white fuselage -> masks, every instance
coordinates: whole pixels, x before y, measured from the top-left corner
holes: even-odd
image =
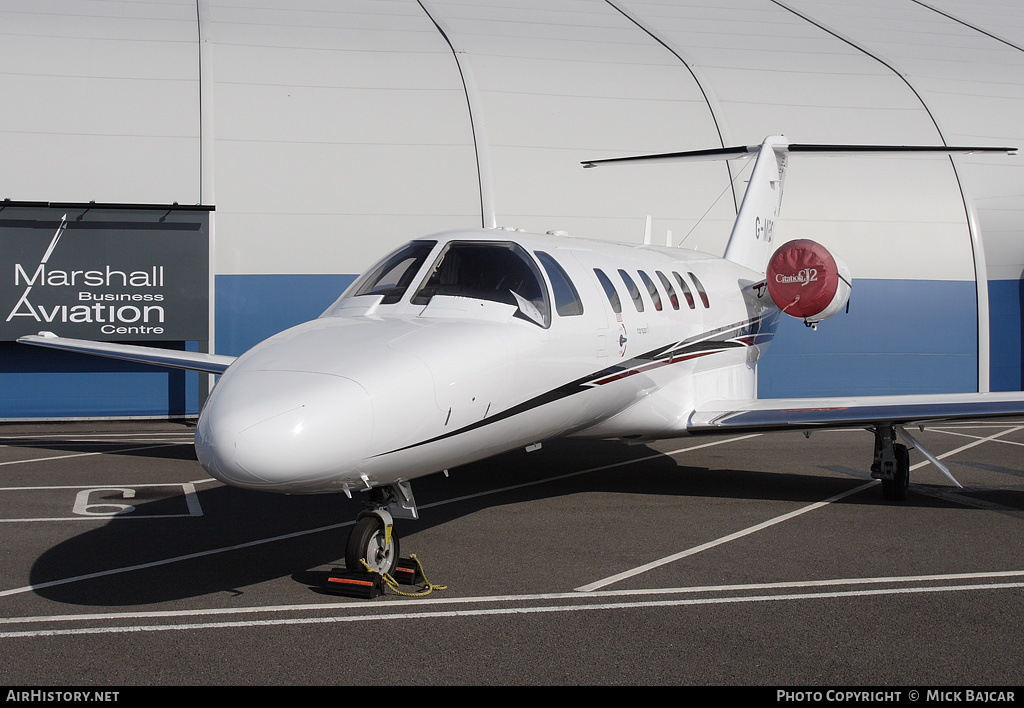
[[[350,491],[408,480],[550,438],[569,435],[641,439],[682,435],[695,404],[709,400],[754,398],[756,360],[774,332],[779,313],[763,288],[764,275],[728,261],[688,250],[616,244],[498,230],[469,230],[435,234],[401,249],[359,279],[324,315],[266,340],[236,360],[221,377],[202,412],[195,437],[199,459],[212,476],[232,485],[290,493]],[[623,271],[636,287],[632,294]]]

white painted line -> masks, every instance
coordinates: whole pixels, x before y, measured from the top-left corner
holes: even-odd
[[[956,432],[946,429],[929,429],[930,432],[936,432],[944,434],[970,438],[978,440],[982,440],[981,436],[974,435],[970,435],[966,433]],[[1010,440],[994,439],[994,441],[1003,444],[1020,446],[1024,446],[1024,442],[1019,442]]]
[[[19,441],[35,439],[46,440],[74,440],[82,438],[124,438],[162,436],[194,436],[193,432],[187,430],[141,431],[107,432],[83,431],[69,431],[61,433],[52,432],[42,433],[28,433],[22,434],[0,435],[0,443],[11,441]]]
[[[116,518],[122,520],[130,518],[189,518],[195,516],[202,516],[202,514],[188,513],[171,513],[143,515],[126,513],[118,515],[102,516],[34,516],[30,518],[0,518],[0,524],[19,524],[25,522],[41,522],[45,523],[62,522],[95,522],[99,520],[104,523]]]
[[[717,539],[660,559],[577,588],[581,592],[589,592],[632,577],[681,559],[747,536],[827,505],[875,485],[878,481],[872,481],[823,500]]]
[[[123,567],[16,588],[0,591],[0,597],[10,596],[91,579],[151,568],[242,549],[253,547],[340,528],[355,524],[354,519],[345,522],[248,542],[170,558],[154,562]],[[592,468],[564,475],[458,497],[419,506],[421,509],[445,505],[473,498],[482,497],[501,492],[526,487],[611,468],[659,458],[666,456],[755,437],[756,434],[724,439],[680,449],[667,453],[661,453]]]
[[[364,609],[389,610],[359,615],[329,616],[185,623],[51,629],[0,632],[0,638],[25,638],[80,635],[259,627],[398,620],[482,617],[499,615],[589,611],[732,604],[759,602],[783,602],[875,596],[1010,589],[1024,588],[1024,581],[1013,582],[916,587],[882,588],[820,592],[789,593],[652,600],[648,599],[605,603],[579,602],[580,596],[574,594],[575,603],[553,605],[423,611],[399,611],[400,608],[422,607],[422,602],[389,602],[382,605],[359,605]],[[533,596],[531,600],[552,599],[552,596]],[[564,594],[556,599],[568,598]],[[467,600],[453,600],[463,603]]]
[[[22,518],[0,519],[0,523],[43,522],[84,521],[108,521],[116,519],[120,520],[135,519],[158,519],[189,518],[202,515],[200,514],[182,513],[184,514],[144,515],[135,515],[131,514],[111,515],[105,517],[97,516],[53,517],[40,517]]]
[[[172,610],[163,610],[12,617],[0,617],[0,626],[57,622],[112,621],[159,618],[163,619],[269,613],[381,609],[383,607],[409,608],[427,605],[469,605],[502,602],[530,602],[595,598],[633,597],[661,595],[700,594],[735,592],[763,592],[769,590],[854,586],[965,582],[973,580],[991,580],[1015,578],[1024,578],[1024,570],[904,576],[830,579],[666,588],[655,588],[596,591],[591,593],[568,592],[458,597],[447,597],[436,595],[411,600],[386,597],[370,605],[363,600],[281,605]]]
[[[976,439],[972,442],[937,456],[936,457],[941,460],[963,451],[991,441],[996,441],[1000,437],[1024,429],[1024,426],[1015,426],[987,437]],[[930,464],[927,460],[923,461],[911,466],[910,470],[915,470]]]
[[[82,489],[95,489],[113,487],[126,487],[137,488],[160,487],[182,487],[186,485],[190,486],[203,480],[183,483],[178,482],[168,483],[147,483],[133,484],[135,483],[123,484],[119,483],[103,485],[96,484],[86,485],[54,485],[32,486],[4,487],[0,487],[0,492],[16,491],[57,490]],[[216,481],[212,479],[208,481]]]
[[[181,442],[175,443],[168,443],[156,445],[136,446],[101,451],[44,457],[0,462],[0,466],[14,465],[38,462],[48,462],[58,460],[69,459],[110,454],[131,451],[137,451],[160,448],[178,446],[185,444]]]
[[[102,571],[51,581],[0,591],[0,597],[10,596],[91,579],[162,566],[218,554],[262,545],[273,542],[295,538],[355,524],[354,520],[341,523],[282,535],[189,554],[156,561]]]
[[[73,510],[74,516],[51,517],[0,518],[0,523],[46,522],[71,521],[101,521],[133,519],[161,519],[198,517],[203,515],[193,482],[171,483],[118,484],[106,485],[66,485],[6,487],[0,488],[1,492],[72,490],[81,490]],[[81,496],[86,490],[99,491],[121,490],[134,496],[134,489],[161,487],[178,489],[185,502],[188,513],[176,514],[137,514],[126,509],[119,512],[94,512],[84,508],[79,508],[78,498],[87,501],[87,496]],[[118,505],[99,501],[88,506],[112,507]]]
[[[0,439],[0,448],[11,449],[47,448],[72,445],[86,446],[135,445],[158,443],[166,443],[170,445],[194,445],[194,440],[192,436],[155,435],[142,437],[135,436],[125,437],[110,437],[102,439],[86,438],[78,436],[64,438],[48,437],[36,439]]]
[[[878,483],[873,479],[872,481],[824,500],[717,539],[680,552],[577,588],[580,592],[589,592],[635,576],[675,561],[736,540],[828,505],[843,498],[859,492]],[[987,437],[979,439],[938,456],[937,459],[943,459],[986,442],[994,440],[1004,435],[1024,429],[1024,426],[1015,426]],[[932,463],[926,460],[910,467],[911,471]]]

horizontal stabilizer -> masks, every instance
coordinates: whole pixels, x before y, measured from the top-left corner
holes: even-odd
[[[803,144],[795,143],[788,146],[787,151],[791,153],[810,153],[832,155],[859,155],[881,154],[885,155],[906,154],[983,154],[987,153],[1002,154],[1017,154],[1017,147],[962,146],[903,146],[881,145],[841,145],[819,144]]]
[[[583,161],[581,164],[586,168],[591,168],[607,164],[638,162],[675,162],[723,160],[745,158],[755,155],[760,147],[758,144],[753,146],[706,149],[693,151],[644,155]]]
[[[925,154],[982,154],[986,153],[1009,154],[1017,154],[1017,147],[957,146],[908,146],[874,145],[808,144],[793,143],[789,145],[783,141],[772,142],[771,147],[778,153],[801,153],[840,156],[838,155],[868,155]],[[752,145],[633,156],[583,161],[582,165],[587,168],[608,164],[704,161],[714,160],[743,159],[751,157],[757,154],[762,145]]]
[[[675,162],[722,160],[757,157],[723,257],[757,273],[765,273],[766,266],[774,248],[774,230],[779,217],[788,156],[795,153],[826,155],[894,155],[1007,153],[1016,155],[1016,148],[998,147],[850,145],[790,143],[784,136],[768,136],[760,145],[729,147],[583,161],[582,165],[588,168],[613,164]]]
[[[692,414],[686,430],[690,433],[733,432],[764,432],[784,430],[807,430],[842,427],[865,427],[887,423],[906,425],[968,419],[1005,418],[1024,416],[1024,392],[937,394],[780,399],[760,399],[741,401],[713,401],[703,405]]]
[[[199,371],[217,374],[223,373],[237,357],[230,356],[172,350],[152,347],[63,338],[50,333],[19,337],[19,343],[91,355],[124,360],[158,366]]]

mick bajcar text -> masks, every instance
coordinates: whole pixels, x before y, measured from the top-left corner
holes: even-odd
[[[888,702],[897,703],[904,699],[909,702],[972,702],[976,703],[995,702],[1015,702],[1015,692],[1002,690],[948,689],[907,690],[899,691],[865,690],[793,691],[778,689],[776,693],[776,701],[781,702],[805,702],[809,703],[832,702]]]

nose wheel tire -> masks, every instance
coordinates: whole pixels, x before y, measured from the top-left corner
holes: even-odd
[[[378,516],[364,516],[357,521],[350,534],[346,549],[346,566],[349,570],[366,571],[361,561],[364,558],[370,568],[382,574],[389,574],[393,572],[399,558],[399,539],[392,529],[390,535],[386,532],[383,521]]]

